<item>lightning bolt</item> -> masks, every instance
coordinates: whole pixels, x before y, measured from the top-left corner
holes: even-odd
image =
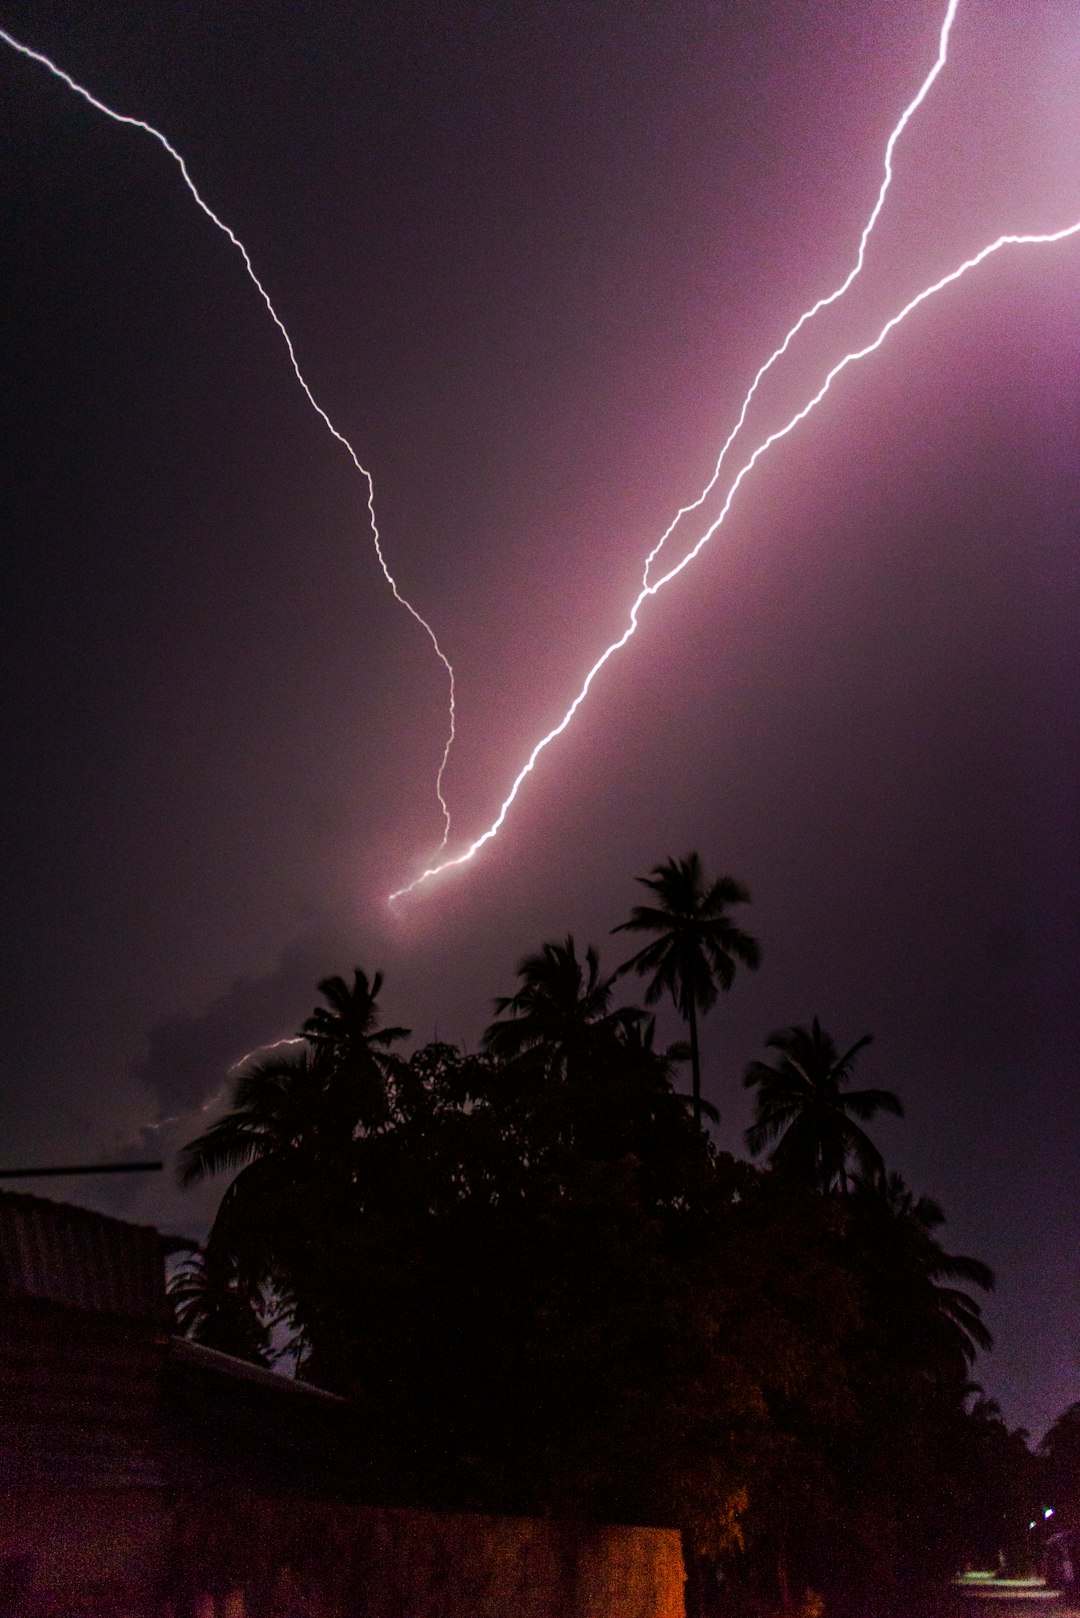
[[[1080,233],[1080,221],[1053,232],[1001,236],[909,300],[865,347],[847,353],[827,374],[820,388],[790,420],[763,440],[736,473],[717,517],[680,561],[654,580],[651,575],[668,541],[683,519],[700,508],[715,488],[728,453],[744,425],[751,404],[764,377],[784,355],[802,328],[824,309],[843,297],[863,268],[868,243],[884,204],[892,178],[892,159],[897,142],[946,63],[949,37],[959,0],[949,0],[934,63],[892,131],[885,150],[884,175],[873,208],[861,235],[855,263],[841,284],[804,311],[754,377],[733,428],[720,451],[712,476],[696,500],[682,508],[646,557],[639,592],[630,609],[625,630],[598,656],[561,720],[537,742],[513,782],[492,824],[460,854],[429,866],[414,881],[390,894],[392,902],[444,872],[467,863],[499,832],[520,789],[545,749],[567,729],[602,669],[627,644],[637,630],[641,609],[695,560],[726,519],[737,490],[762,456],[811,414],[843,371],[877,351],[892,331],[924,303],[1005,247],[1053,244]],[[242,255],[244,266],[286,344],[293,371],[310,404],[335,439],[344,447],[367,486],[370,527],[378,562],[394,596],[428,636],[449,680],[449,730],[436,779],[436,792],[445,828],[438,854],[447,847],[451,816],[441,787],[455,735],[455,674],[430,624],[402,594],[386,562],[375,515],[373,479],[350,444],[316,400],[299,367],[292,341],[254,269],[244,244],[207,204],[192,181],[184,160],[159,130],[138,118],[122,114],[102,102],[48,58],[0,29],[0,39],[20,54],[41,65],[102,114],[119,123],[139,129],[156,140],[179,167],[183,180],[197,205]]]
[[[227,1074],[231,1076],[239,1072],[256,1057],[261,1057],[282,1048],[308,1044],[306,1038],[302,1036],[287,1036],[257,1047],[251,1050],[232,1063],[227,1070]]]
[[[446,847],[450,828],[450,813],[443,791],[443,781],[455,735],[455,673],[431,625],[401,591],[387,563],[375,514],[373,478],[350,443],[316,399],[299,366],[292,339],[255,270],[245,245],[205,200],[194,183],[184,159],[161,131],[142,119],[119,112],[96,97],[46,55],[30,47],[0,27],[0,40],[20,55],[41,66],[100,113],[119,124],[143,131],[159,144],[178,167],[184,183],[199,209],[239,252],[246,271],[286,345],[293,372],[308,401],[335,440],[342,446],[366,484],[369,524],[378,563],[395,599],[424,631],[447,674],[449,686],[449,728],[436,779],[436,793],[443,821],[443,834],[439,852]]]
[[[936,59],[915,95],[905,108],[889,136],[884,155],[884,174],[875,203],[861,234],[855,264],[840,285],[805,310],[786,334],[781,343],[758,370],[743,401],[737,420],[720,451],[712,476],[697,498],[679,511],[646,558],[642,578],[642,588],[649,587],[652,566],[683,518],[700,509],[715,487],[728,452],[743,426],[750,406],[762,381],[776,363],[785,355],[796,336],[816,315],[842,298],[862,271],[867,245],[883,207],[893,177],[892,160],[895,148],[908,123],[925,99],[947,62],[949,37],[959,0],[949,0],[940,32]]]
[[[245,1066],[255,1058],[284,1047],[306,1044],[306,1040],[301,1036],[283,1038],[255,1048],[232,1063],[226,1071],[229,1078],[243,1070]],[[198,1106],[197,1113],[204,1115],[218,1105],[224,1099],[228,1089],[223,1085],[207,1099]],[[141,1126],[141,1131],[159,1131],[179,1121],[188,1114],[175,1114]]]
[[[625,630],[594,662],[577,694],[558,724],[538,741],[519,772],[491,825],[460,854],[425,869],[414,881],[389,895],[390,903],[444,872],[467,863],[499,832],[520,789],[546,748],[567,729],[602,669],[628,643],[637,630],[640,611],[648,600],[656,596],[694,561],[724,522],[740,485],[768,450],[786,437],[811,414],[843,371],[877,351],[889,336],[916,309],[1006,247],[1049,245],[1080,234],[1080,220],[1053,232],[1002,235],[914,296],[884,324],[876,337],[863,348],[849,352],[829,370],[820,388],[790,420],[763,440],[737,472],[717,517],[681,560],[655,581],[643,585],[631,608]]]

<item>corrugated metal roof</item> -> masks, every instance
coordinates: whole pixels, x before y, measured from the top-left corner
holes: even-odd
[[[158,1233],[153,1227],[129,1224],[83,1208],[20,1193],[0,1192],[0,1295],[38,1299],[73,1308],[143,1320],[162,1321],[167,1317],[163,1264]]]
[[[170,1358],[174,1361],[220,1377],[273,1389],[287,1396],[307,1397],[319,1401],[341,1405],[349,1403],[341,1396],[294,1377],[282,1374],[199,1343],[173,1336],[169,1345]]]

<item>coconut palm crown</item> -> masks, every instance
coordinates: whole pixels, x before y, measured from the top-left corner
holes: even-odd
[[[644,1012],[632,1007],[611,1008],[613,977],[601,972],[597,950],[589,945],[582,963],[571,935],[564,942],[546,942],[539,951],[523,958],[517,967],[520,986],[515,994],[495,999],[497,1016],[482,1035],[485,1049],[502,1067],[503,1082],[512,1086],[528,1112],[536,1119],[543,1117],[554,1136],[566,1141],[579,1138],[586,1119],[610,1088],[613,1064],[617,1063],[627,1031],[644,1018]]]
[[[777,1168],[826,1192],[837,1186],[846,1192],[849,1182],[848,1164],[853,1161],[864,1176],[872,1177],[883,1173],[882,1155],[860,1125],[883,1112],[902,1118],[903,1108],[895,1093],[882,1089],[847,1090],[856,1056],[871,1042],[872,1036],[864,1035],[842,1054],[815,1016],[811,1027],[793,1026],[769,1036],[767,1047],[780,1053],[775,1065],[756,1060],[749,1064],[744,1077],[744,1087],[756,1089],[756,1120],[746,1133],[747,1148],[756,1155],[776,1141],[769,1159]]]
[[[711,1010],[721,991],[731,990],[739,964],[753,970],[760,964],[761,952],[757,940],[742,930],[728,913],[730,906],[750,902],[748,889],[729,875],[708,881],[696,851],[679,860],[671,858],[637,881],[655,896],[656,903],[634,906],[629,919],[612,930],[655,934],[654,938],[619,968],[619,976],[631,970],[649,979],[645,999],[651,1005],[667,994],[688,1025],[695,1123],[700,1127],[702,1107],[697,1012]]]
[[[357,968],[351,988],[341,977],[328,978],[318,985],[329,1006],[317,1008],[303,1025],[302,1034],[284,1054],[273,1051],[241,1068],[235,1080],[229,1110],[181,1149],[177,1173],[182,1186],[191,1186],[222,1173],[232,1173],[209,1237],[209,1249],[227,1251],[239,1261],[242,1285],[250,1291],[267,1272],[271,1254],[282,1247],[283,1233],[317,1221],[328,1198],[347,1194],[353,1176],[355,1139],[382,1130],[391,1116],[399,1059],[385,1048],[407,1036],[407,1029],[380,1026],[377,998],[383,979],[377,971],[371,980]]]

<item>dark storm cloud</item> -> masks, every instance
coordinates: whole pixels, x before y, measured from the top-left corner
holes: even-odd
[[[252,1049],[294,1034],[317,1000],[316,981],[340,968],[347,949],[341,937],[328,934],[324,937],[303,939],[286,947],[273,970],[261,976],[244,976],[235,980],[201,1011],[178,1014],[162,1020],[148,1031],[146,1055],[134,1065],[132,1077],[156,1099],[162,1115],[191,1112],[221,1092],[235,1063]],[[144,1144],[152,1144],[152,1136],[144,1130]]]

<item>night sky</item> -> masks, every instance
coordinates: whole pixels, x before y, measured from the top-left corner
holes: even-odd
[[[991,1262],[1000,1280],[986,1313],[999,1347],[975,1372],[1009,1418],[1038,1434],[1080,1391],[1077,1150],[1080,930],[1080,241],[1004,252],[920,310],[751,473],[709,548],[656,600],[478,860],[390,910],[385,897],[429,862],[442,831],[433,785],[446,727],[446,673],[377,570],[360,477],[307,403],[239,255],[199,211],[159,145],[100,116],[42,69],[0,46],[3,478],[3,1021],[0,1157],[6,1164],[174,1153],[219,1106],[228,1066],[255,1045],[294,1032],[326,972],[383,968],[386,1020],[474,1045],[523,953],[570,931],[616,965],[637,875],[687,849],[747,884],[765,960],[704,1023],[705,1092],[721,1109],[720,1143],[738,1150],[750,1113],[740,1074],[771,1030],[818,1016],[844,1045],[872,1031],[858,1077],[901,1093],[908,1119],[873,1126],[889,1162],[946,1206],[946,1245]],[[458,739],[446,777],[454,852],[488,825],[534,742],[561,717],[592,660],[622,629],[650,546],[706,481],[754,373],[804,307],[844,278],[879,186],[888,132],[934,60],[945,0],[647,0],[412,0],[408,3],[0,0],[0,25],[58,62],[108,104],[155,124],[183,154],[204,197],[246,243],[317,398],[372,472],[382,543],[402,589],[434,626],[457,672]],[[912,294],[1005,231],[1050,231],[1080,220],[1080,17],[1072,0],[961,0],[947,67],[897,148],[895,180],[859,283],[801,337],[755,401],[731,471]],[[33,1188],[174,1230],[205,1231],[219,1188],[185,1193],[157,1178],[34,1182]]]

